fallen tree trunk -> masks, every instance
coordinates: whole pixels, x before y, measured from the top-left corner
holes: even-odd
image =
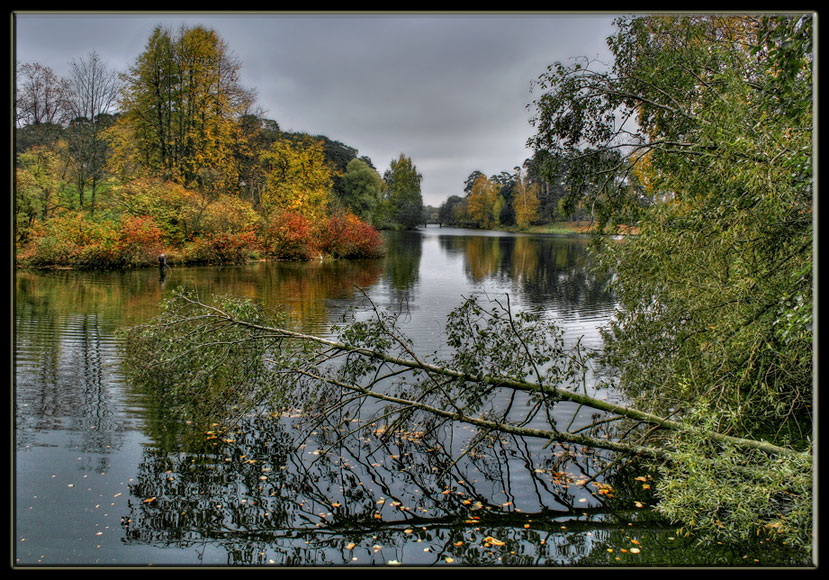
[[[358,355],[402,367],[468,382],[495,385],[517,391],[538,394],[572,402],[656,427],[676,431],[686,431],[691,428],[683,423],[579,393],[540,383],[536,383],[507,377],[465,373],[443,366],[433,364],[414,358],[404,358],[338,341],[256,323],[236,317],[221,309],[186,296],[181,296],[191,305],[205,310],[216,320],[252,330],[258,333],[259,339],[290,340],[316,344],[340,353]],[[357,385],[344,383],[322,375],[314,375],[295,367],[294,372],[299,372],[309,377],[378,399],[418,408],[433,414],[504,432],[580,444],[656,458],[666,456],[666,452],[660,449],[638,445],[631,445],[553,430],[540,430],[489,421],[429,406],[415,401],[395,398]],[[706,436],[715,441],[761,451],[773,455],[792,456],[805,455],[800,452],[763,441],[735,437],[707,430]]]

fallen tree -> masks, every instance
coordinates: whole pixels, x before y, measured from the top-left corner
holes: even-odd
[[[556,325],[535,313],[511,312],[508,299],[485,308],[474,298],[467,300],[447,318],[447,348],[424,357],[400,329],[395,314],[379,311],[373,304],[336,329],[332,339],[292,331],[278,313],[268,313],[252,301],[223,298],[209,304],[194,295],[177,293],[154,321],[130,331],[127,347],[127,371],[134,382],[155,390],[172,410],[185,401],[192,413],[194,400],[228,423],[253,411],[274,414],[298,407],[312,423],[351,407],[373,407],[377,422],[386,422],[385,432],[437,432],[439,425],[463,423],[475,426],[480,434],[467,446],[490,434],[499,433],[609,451],[620,456],[645,459],[665,476],[660,485],[668,507],[678,472],[711,488],[698,499],[710,507],[710,517],[684,524],[711,534],[744,538],[761,530],[807,546],[811,513],[811,458],[810,453],[716,432],[704,416],[692,410],[678,410],[680,416],[671,418],[644,412],[586,392],[584,384],[590,358],[566,346]],[[730,513],[742,514],[714,496],[718,477],[727,477],[731,490],[742,490],[734,502],[750,510],[753,523],[739,531],[726,523]],[[558,409],[564,402],[597,411],[589,424],[564,423]],[[369,426],[352,427],[344,422],[338,440],[343,441]]]

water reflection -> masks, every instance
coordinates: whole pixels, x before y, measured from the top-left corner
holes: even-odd
[[[424,231],[387,233],[387,257],[371,261],[180,268],[173,265],[162,282],[155,268],[128,272],[18,272],[15,279],[15,436],[16,460],[15,553],[19,564],[264,564],[295,565],[404,563],[425,565],[447,563],[477,565],[604,565],[618,563],[607,549],[629,544],[631,534],[651,548],[627,563],[717,564],[721,558],[738,558],[727,547],[707,552],[686,552],[688,544],[651,522],[648,513],[600,493],[586,479],[606,466],[607,456],[513,438],[483,438],[457,462],[452,459],[477,433],[463,429],[437,434],[395,432],[382,425],[335,445],[334,434],[369,421],[359,409],[326,418],[304,439],[296,417],[252,416],[231,431],[216,424],[180,424],[150,395],[137,392],[122,379],[117,329],[146,321],[157,314],[160,301],[181,286],[201,293],[254,297],[268,307],[286,311],[295,327],[322,335],[349,307],[364,307],[362,288],[377,305],[407,311],[406,331],[426,353],[440,344],[445,317],[467,294],[511,294],[515,307],[540,309],[558,317],[567,332],[590,335],[613,311],[613,299],[586,266],[583,239],[497,235],[431,228]],[[633,474],[612,468],[601,475],[625,499],[645,497]],[[779,553],[768,561],[784,561]]]
[[[483,236],[456,231],[452,234],[438,234],[442,249],[449,254],[462,256],[464,260],[464,271],[471,281],[479,283],[489,280],[496,280],[511,287],[534,307],[548,307],[553,304],[557,309],[586,311],[607,310],[613,303],[612,295],[606,289],[607,279],[591,271],[587,248],[589,240],[585,237],[566,237],[517,235]]]
[[[432,440],[414,432],[390,435],[379,427],[347,445],[336,442],[332,427],[320,425],[309,439],[297,441],[294,419],[255,417],[229,432],[193,429],[172,449],[147,449],[142,459],[138,481],[131,489],[134,499],[129,516],[123,519],[126,541],[144,544],[190,546],[208,542],[221,544],[230,564],[322,565],[327,564],[384,564],[392,561],[423,565],[446,562],[447,557],[456,563],[529,565],[589,556],[593,546],[581,542],[561,541],[562,527],[580,534],[620,528],[601,505],[604,500],[587,485],[577,485],[601,458],[554,450],[541,465],[524,442],[512,438],[492,439],[458,463]]]

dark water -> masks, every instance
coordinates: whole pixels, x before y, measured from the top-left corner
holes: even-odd
[[[613,314],[614,302],[603,281],[588,271],[585,238],[509,235],[431,228],[424,231],[387,234],[387,258],[374,261],[175,268],[161,281],[156,270],[103,273],[75,272],[17,273],[15,291],[14,564],[21,566],[268,565],[283,566],[455,565],[460,566],[784,565],[789,555],[778,547],[695,546],[653,515],[636,474],[609,469],[599,481],[611,481],[619,499],[597,495],[583,481],[606,466],[606,456],[504,437],[453,464],[449,451],[433,447],[417,435],[392,441],[366,433],[335,444],[322,431],[298,438],[294,417],[255,417],[228,431],[212,425],[182,424],[124,381],[117,330],[155,317],[161,300],[179,287],[252,298],[287,311],[293,323],[307,332],[324,335],[350,308],[367,309],[364,293],[379,307],[399,311],[407,333],[424,353],[441,349],[446,315],[466,297],[509,298],[513,308],[539,310],[560,324],[567,339],[590,348],[600,345],[598,329]],[[581,421],[584,410],[562,405],[563,417]],[[459,446],[472,435],[460,428],[448,436]]]

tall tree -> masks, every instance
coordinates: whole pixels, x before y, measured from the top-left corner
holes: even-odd
[[[33,225],[38,221],[43,221],[51,217],[60,202],[58,195],[65,178],[66,168],[66,154],[62,150],[66,147],[64,142],[58,142],[56,148],[52,149],[42,146],[36,146],[19,154],[19,166],[15,173],[15,209],[18,241],[24,241]]]
[[[401,153],[398,158],[391,161],[390,166],[384,174],[383,178],[386,184],[386,197],[389,207],[390,219],[406,228],[414,228],[423,223],[423,203],[421,191],[422,176],[417,170],[410,157]]]
[[[539,205],[538,192],[538,184],[529,182],[526,172],[522,172],[520,168],[516,167],[514,191],[512,198],[512,205],[515,215],[515,220],[518,227],[523,229],[528,227],[534,221],[538,218],[538,209]]]
[[[117,74],[109,69],[101,59],[97,52],[93,51],[85,58],[71,63],[66,104],[71,121],[67,133],[71,152],[75,162],[73,167],[74,179],[78,195],[79,205],[83,208],[85,191],[88,186],[90,190],[90,211],[94,213],[97,190],[103,177],[106,158],[106,142],[103,136],[105,129],[114,122],[112,117],[121,89],[121,84]]]
[[[459,220],[456,207],[466,204],[465,203],[465,199],[457,195],[452,195],[442,203],[438,210],[438,219],[440,224],[453,225],[459,225]]]
[[[241,65],[215,31],[198,26],[191,28],[182,27],[175,35],[159,26],[154,30],[145,48],[127,77],[122,103],[124,118],[139,144],[142,162],[162,177],[210,191],[236,191],[239,185],[237,160],[233,146],[238,142],[239,120],[250,109],[254,94],[240,86],[239,77]]]
[[[616,59],[609,70],[585,62],[551,67],[538,81],[544,92],[537,100],[535,147],[567,161],[571,197],[592,206],[602,226],[634,221],[641,233],[622,244],[604,244],[599,256],[613,276],[621,307],[605,338],[605,361],[622,391],[634,401],[744,436],[809,450],[813,421],[812,253],[813,249],[812,15],[774,16],[645,16],[617,19],[618,32],[607,41]],[[758,500],[754,480],[736,474],[715,444],[690,436],[681,436],[672,445],[711,464],[703,470],[699,463],[662,465],[660,510],[680,521],[693,521],[697,529],[739,537],[759,533],[758,521],[794,529],[810,522],[809,490],[793,494],[782,486]],[[752,471],[757,477],[774,477],[774,464],[756,456]],[[764,507],[749,514],[741,507],[757,500]],[[700,505],[718,506],[701,512]]]
[[[15,109],[15,119],[18,126],[45,124],[63,124],[66,119],[66,101],[68,89],[65,80],[59,78],[51,68],[35,63],[19,64],[16,76]]]
[[[480,174],[475,180],[469,193],[467,198],[468,210],[470,218],[481,228],[488,229],[499,225],[499,219],[501,206],[498,201],[498,186],[489,179],[486,175]]]
[[[313,219],[318,219],[326,213],[332,196],[332,169],[324,159],[323,142],[307,137],[303,139],[294,138],[277,140],[261,155],[266,168],[266,181],[261,201],[262,213],[267,216],[282,210],[301,214]]]
[[[356,215],[366,221],[375,222],[374,216],[380,205],[385,187],[385,183],[376,170],[360,159],[355,158],[348,162],[345,172],[340,180],[341,186],[340,201]]]

